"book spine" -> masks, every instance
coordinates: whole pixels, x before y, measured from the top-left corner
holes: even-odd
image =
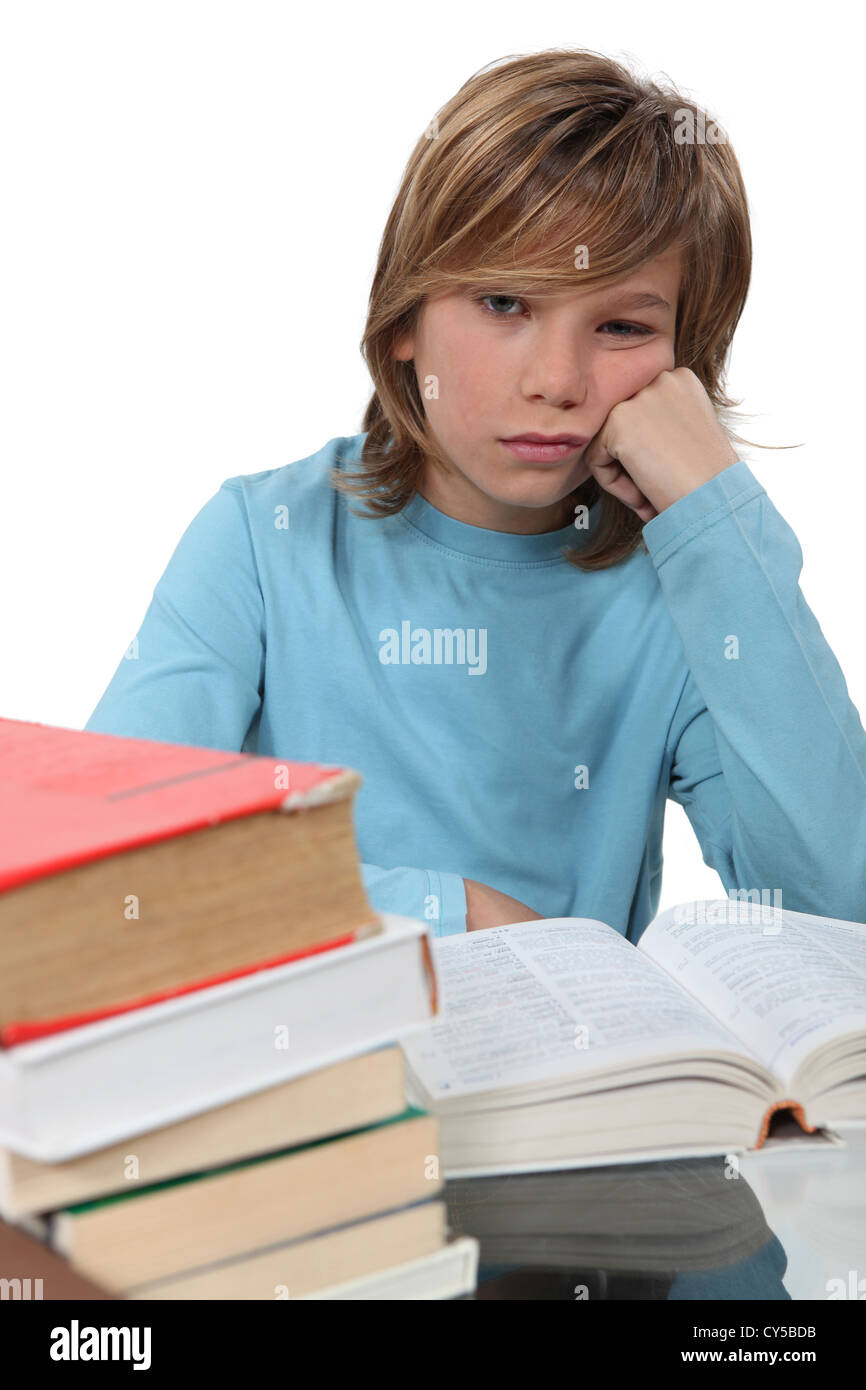
[[[421,937],[422,960],[426,976],[430,1000],[431,1012],[434,1015],[438,1013],[438,987],[436,971],[430,945],[429,935],[426,930]]]
[[[762,1147],[768,1135],[772,1116],[779,1111],[786,1110],[791,1113],[805,1133],[815,1133],[819,1126],[808,1125],[803,1106],[792,1099],[784,1099],[768,1107],[762,1123],[754,1149],[758,1150]]]

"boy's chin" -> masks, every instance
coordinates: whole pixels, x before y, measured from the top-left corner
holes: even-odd
[[[588,479],[589,473],[574,480],[562,477],[556,479],[551,476],[539,479],[533,478],[510,488],[497,487],[493,484],[483,489],[491,499],[505,505],[511,505],[516,507],[542,509],[554,506],[570,497]]]
[[[548,513],[546,529],[555,529],[559,526],[563,527],[572,524],[574,507],[571,496],[577,484],[564,492],[560,489],[548,491],[546,495],[540,495],[539,490],[521,489],[512,492],[485,490],[490,501],[502,507],[513,508],[516,514],[529,512]]]

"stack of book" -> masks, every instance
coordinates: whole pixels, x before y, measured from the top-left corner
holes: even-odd
[[[0,1216],[18,1229],[0,1226],[0,1278],[39,1277],[40,1268],[14,1269],[26,1231],[50,1247],[42,1297],[54,1297],[57,1262],[115,1297],[135,1299],[446,1298],[475,1287],[478,1247],[472,1237],[449,1238],[435,1115],[407,1102],[405,1060],[398,1039],[422,1027],[437,1011],[436,975],[424,922],[373,912],[364,892],[352,822],[352,800],[362,778],[351,770],[0,720]]]

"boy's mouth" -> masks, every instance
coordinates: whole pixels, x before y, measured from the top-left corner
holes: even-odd
[[[530,462],[557,462],[580,449],[589,441],[585,437],[573,435],[544,436],[536,434],[528,434],[500,440],[517,457]]]

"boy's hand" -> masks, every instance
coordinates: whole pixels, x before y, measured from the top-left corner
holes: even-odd
[[[543,920],[542,916],[514,898],[502,893],[487,885],[471,879],[464,879],[467,906],[466,919],[467,931],[475,930],[532,920]]]
[[[583,460],[602,488],[637,512],[645,523],[739,459],[725,434],[712,403],[696,375],[687,367],[661,371],[649,384],[612,408],[601,428],[587,445]]]

